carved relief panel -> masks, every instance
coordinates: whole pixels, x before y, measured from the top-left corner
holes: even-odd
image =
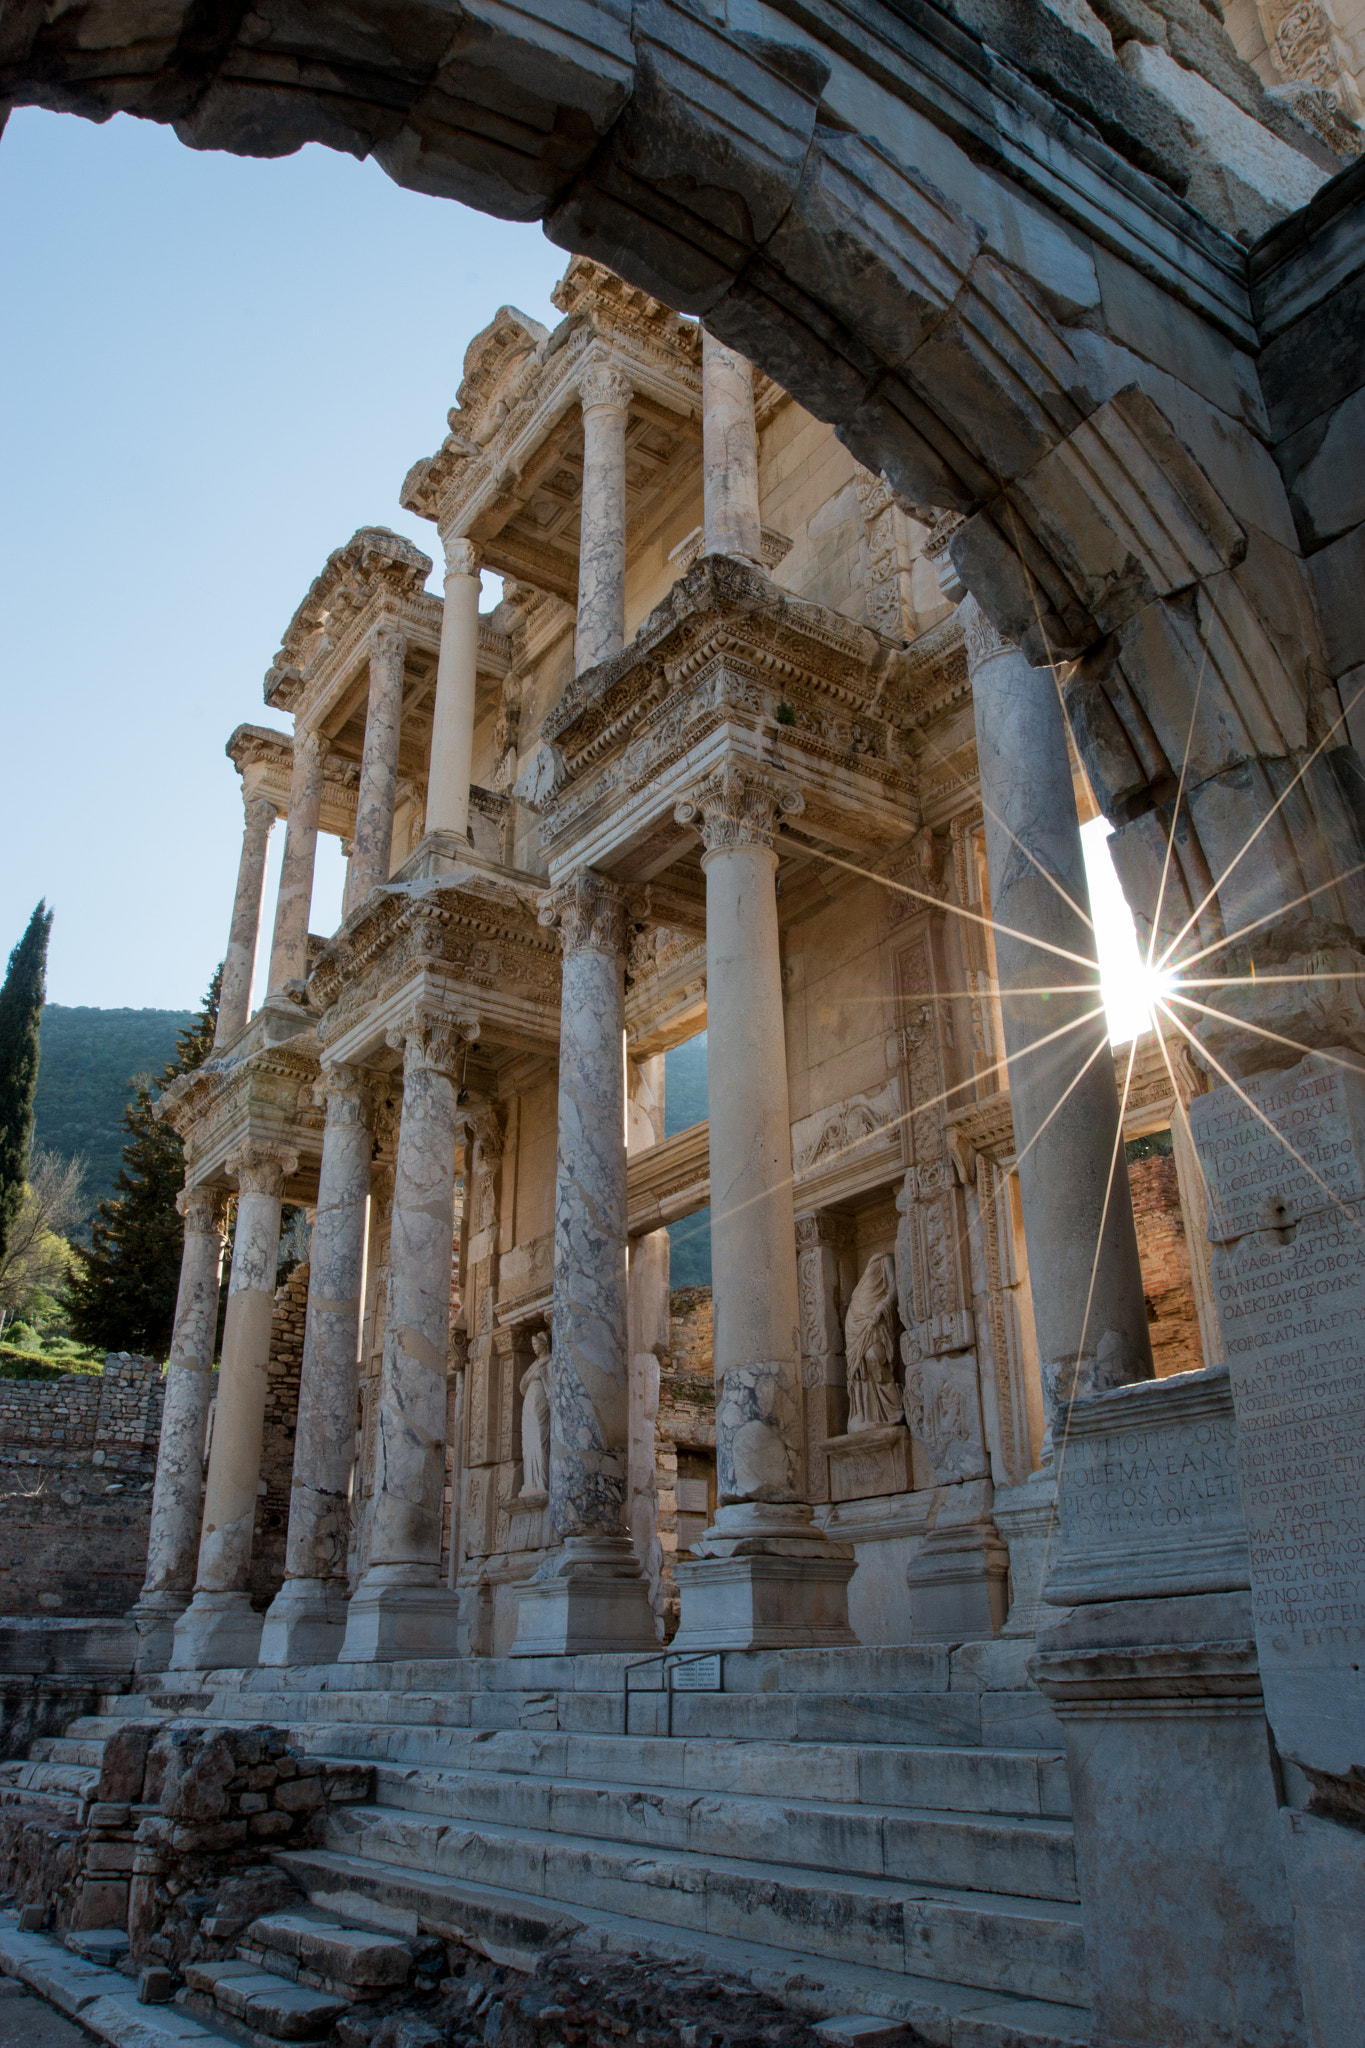
[[[826,1439],[844,1434],[847,1421],[843,1322],[839,1305],[839,1257],[853,1239],[850,1221],[828,1209],[796,1217],[806,1469],[806,1496],[812,1503],[830,1500],[829,1463],[822,1446]]]

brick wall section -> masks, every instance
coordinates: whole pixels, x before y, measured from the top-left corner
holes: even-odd
[[[0,1611],[18,1616],[121,1614],[132,1604],[142,1584],[163,1394],[162,1367],[154,1360],[110,1353],[101,1375],[69,1375],[56,1382],[0,1381]]]
[[[1191,1266],[1173,1156],[1159,1154],[1129,1163],[1129,1174],[1156,1376],[1201,1369],[1204,1364],[1191,1277]]]
[[[273,1315],[261,1470],[266,1490],[259,1496],[253,1541],[250,1589],[253,1607],[263,1612],[283,1584],[286,1545],[310,1266],[306,1262],[296,1267],[276,1294]]]

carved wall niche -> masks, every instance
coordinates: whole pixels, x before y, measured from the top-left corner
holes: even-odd
[[[854,1242],[853,1221],[831,1209],[797,1215],[798,1287],[806,1459],[806,1495],[813,1504],[831,1498],[826,1440],[841,1435],[846,1427],[847,1401],[844,1386],[844,1343],[840,1285],[840,1260]]]
[[[907,920],[896,958],[897,989],[904,1023],[900,1033],[906,1170],[896,1205],[901,1221],[896,1240],[895,1263],[905,1369],[904,1410],[911,1432],[927,1453],[935,1484],[950,1484],[989,1473],[979,1390],[966,1209],[947,1134],[948,1090],[963,1078],[957,1033],[962,1006],[947,975],[944,911],[925,909]]]

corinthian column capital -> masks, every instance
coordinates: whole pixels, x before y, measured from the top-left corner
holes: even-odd
[[[406,655],[406,637],[396,621],[383,616],[374,626],[369,637],[369,654],[371,662],[388,667],[396,665],[400,671]]]
[[[480,573],[483,559],[482,551],[474,541],[464,536],[457,536],[445,541],[444,546],[446,576],[476,577]]]
[[[327,1126],[350,1124],[372,1126],[374,1115],[374,1097],[369,1075],[361,1069],[338,1063],[324,1066],[313,1088],[314,1103],[325,1108]]]
[[[585,867],[540,899],[538,921],[545,926],[558,926],[564,956],[585,950],[625,956],[628,915],[627,894],[622,886]]]
[[[224,1225],[227,1194],[220,1188],[201,1186],[183,1189],[176,1197],[176,1207],[183,1220],[186,1236],[221,1237]]]
[[[478,1040],[480,1027],[477,1018],[453,1016],[424,1006],[417,1006],[386,1034],[388,1045],[403,1051],[405,1083],[412,1075],[423,1072],[435,1072],[452,1081],[460,1076],[470,1046]]]
[[[779,816],[799,814],[805,807],[801,792],[762,770],[728,764],[674,808],[677,822],[694,825],[700,832],[706,854],[746,846],[758,846],[773,850]]]
[[[295,1150],[276,1144],[251,1139],[225,1161],[226,1171],[237,1179],[239,1195],[259,1195],[277,1198],[281,1197],[285,1180],[298,1169],[298,1156]]]
[[[957,615],[964,634],[966,657],[969,676],[974,675],[979,666],[988,659],[998,654],[1019,652],[1016,645],[1002,638],[975,598],[969,594],[960,601]]]
[[[628,407],[634,395],[634,388],[624,369],[611,361],[594,361],[587,366],[579,380],[580,403],[584,411],[601,406],[610,406],[623,411]]]

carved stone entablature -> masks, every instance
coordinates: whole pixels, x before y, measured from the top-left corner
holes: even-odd
[[[704,1027],[706,999],[706,952],[704,935],[661,924],[634,928],[628,949],[625,1010],[627,1037],[633,1058],[645,1058],[688,1040]]]
[[[265,682],[265,701],[277,709],[296,710],[311,692],[310,683],[332,654],[352,638],[355,625],[364,613],[367,626],[378,603],[398,606],[421,598],[433,565],[430,558],[402,537],[385,528],[361,528],[345,546],[334,550],[293,616]],[[439,602],[426,600],[436,606],[439,633]]]
[[[541,807],[542,839],[553,877],[580,863],[630,870],[644,880],[661,871],[688,842],[665,829],[676,805],[728,763],[758,766],[803,796],[802,838],[863,853],[903,840],[918,819],[905,745],[884,707],[902,657],[882,637],[818,605],[790,597],[761,572],[732,558],[711,556],[680,580],[621,655],[576,679],[544,723],[544,737],[563,751],[565,775]],[[617,849],[631,849],[628,861],[618,861]]]
[[[361,1058],[368,1044],[381,1045],[420,983],[440,990],[446,1006],[480,1015],[483,1045],[551,1048],[557,1043],[560,972],[557,943],[537,923],[538,886],[472,868],[413,888],[394,886],[376,893],[333,939],[315,966],[309,985],[310,999],[322,1012],[318,1040],[333,1051],[344,1043],[347,1059]]]
[[[295,746],[290,735],[250,724],[238,725],[226,744],[225,752],[243,778],[244,789],[252,796],[262,796],[274,803],[277,817],[287,816]],[[318,829],[348,839],[354,831],[359,773],[358,764],[329,753],[325,767]]]
[[[437,523],[442,535],[463,533],[481,544],[489,567],[570,603],[576,601],[578,522],[576,496],[581,489],[581,387],[585,373],[606,355],[621,378],[630,416],[627,432],[627,499],[632,518],[676,476],[677,457],[700,443],[700,330],[584,258],[576,260],[560,289],[565,319],[551,338],[536,324],[506,308],[470,347],[458,406],[449,416],[450,433],[435,454],[414,464],[400,493],[405,508]]]
[[[154,1115],[175,1130],[184,1143],[187,1181],[197,1184],[220,1182],[229,1169],[226,1162],[249,1145],[284,1147],[297,1155],[297,1180],[308,1184],[315,1176],[321,1154],[325,1109],[313,1094],[319,1078],[318,1050],[312,1031],[301,1032],[280,1044],[269,1045],[234,1060],[212,1059],[172,1082],[154,1104]]]

